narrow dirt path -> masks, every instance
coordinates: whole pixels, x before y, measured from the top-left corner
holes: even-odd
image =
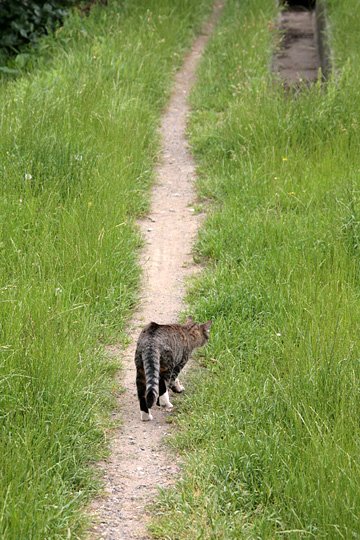
[[[200,221],[191,206],[195,199],[194,183],[195,175],[195,166],[186,141],[185,132],[189,108],[187,98],[195,79],[195,72],[204,49],[223,5],[217,0],[212,13],[201,34],[196,40],[182,67],[176,76],[172,94],[161,124],[162,150],[157,172],[157,180],[153,188],[150,215],[139,224],[146,242],[142,253],[141,262],[144,270],[140,304],[130,324],[131,345],[124,351],[113,349],[112,353],[122,358],[123,370],[120,384],[125,388],[119,402],[123,424],[112,436],[110,458],[102,465],[105,481],[105,495],[93,504],[90,510],[97,522],[90,537],[115,540],[148,539],[146,528],[149,517],[146,512],[146,507],[155,497],[158,487],[166,487],[173,483],[179,470],[177,459],[165,446],[163,440],[170,430],[170,426],[167,422],[168,413],[157,408],[153,412],[154,420],[150,422],[141,422],[135,387],[134,353],[137,338],[142,327],[151,320],[160,323],[176,322],[179,312],[183,309],[184,283],[186,277],[194,271],[191,249]]]

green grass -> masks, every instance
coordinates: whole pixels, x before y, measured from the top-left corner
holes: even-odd
[[[115,338],[124,341],[124,325],[136,299],[139,272],[136,255],[141,240],[134,224],[135,217],[145,211],[158,148],[157,124],[171,85],[172,76],[209,6],[209,1],[109,1],[107,7],[95,7],[88,18],[72,14],[57,34],[43,39],[34,54],[27,53],[22,74],[13,80],[4,78],[0,86],[1,137],[0,142],[0,257],[0,386],[0,537],[10,540],[78,537],[82,530],[83,516],[80,510],[97,487],[91,463],[105,453],[102,420],[116,390],[111,382],[115,366],[105,357],[102,346]]]
[[[174,442],[184,455],[184,476],[172,492],[162,494],[153,531],[156,538],[182,539],[297,538],[360,538],[360,464],[359,323],[360,173],[359,18],[356,1],[328,2],[333,52],[338,75],[323,87],[317,85],[294,95],[285,92],[271,80],[269,71],[275,3],[264,0],[228,0],[224,15],[202,63],[198,83],[192,97],[193,111],[190,129],[193,148],[199,166],[199,195],[209,202],[209,212],[197,244],[197,255],[208,267],[190,288],[189,303],[198,320],[214,319],[210,342],[192,379],[177,419],[180,431]]]

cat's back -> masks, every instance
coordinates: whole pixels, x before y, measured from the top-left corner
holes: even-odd
[[[159,324],[155,322],[151,322],[147,325],[146,325],[140,334],[138,342],[138,346],[144,346],[153,343],[156,347],[165,348],[172,348],[182,342],[184,337],[183,335],[184,331],[180,324]]]

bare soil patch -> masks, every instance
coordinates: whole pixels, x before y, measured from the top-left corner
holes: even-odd
[[[195,167],[185,136],[186,123],[189,112],[188,95],[195,79],[195,72],[202,54],[222,7],[221,3],[217,0],[209,20],[196,40],[181,69],[176,76],[173,91],[161,125],[162,149],[160,161],[157,170],[157,180],[152,192],[151,210],[148,217],[139,223],[145,240],[141,261],[144,270],[140,304],[130,324],[129,331],[132,343],[124,352],[116,347],[110,348],[110,353],[119,357],[124,367],[118,384],[124,388],[119,405],[123,426],[111,433],[111,453],[109,459],[101,465],[105,479],[104,496],[96,500],[90,509],[96,521],[90,537],[115,540],[148,539],[146,528],[149,517],[145,508],[154,498],[159,487],[165,488],[174,482],[179,472],[178,460],[163,443],[171,428],[167,418],[170,413],[157,408],[153,409],[154,421],[145,423],[140,421],[140,413],[136,394],[134,356],[136,341],[142,327],[151,320],[160,323],[175,322],[183,306],[185,280],[195,269],[191,252],[194,239],[202,218],[194,212],[195,193],[194,189]]]

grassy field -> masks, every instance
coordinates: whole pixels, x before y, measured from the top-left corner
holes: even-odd
[[[206,54],[192,98],[191,140],[199,168],[199,194],[209,205],[208,216],[197,243],[197,255],[208,267],[190,288],[189,303],[198,320],[214,319],[211,340],[194,373],[177,419],[180,431],[174,442],[184,455],[184,473],[175,490],[161,497],[153,530],[155,538],[183,539],[295,538],[360,538],[360,475],[360,395],[359,391],[360,251],[360,95],[359,13],[357,0],[328,1],[332,46],[337,70],[335,79],[291,96],[272,80],[269,70],[274,33],[275,2],[264,0],[228,0],[224,15]]]
[[[78,537],[83,519],[79,510],[96,488],[90,464],[104,452],[104,437],[100,422],[111,401],[113,364],[105,357],[101,345],[112,339],[124,339],[124,323],[134,303],[139,274],[135,255],[140,241],[133,219],[147,208],[147,190],[151,183],[158,146],[156,127],[170,88],[172,75],[201,20],[208,11],[209,1],[128,0],[108,2],[107,8],[95,6],[88,18],[73,14],[55,36],[43,38],[35,54],[23,53],[13,65],[23,70],[16,78],[4,78],[0,85],[0,191],[1,262],[0,269],[0,427],[0,537],[9,540]]]

